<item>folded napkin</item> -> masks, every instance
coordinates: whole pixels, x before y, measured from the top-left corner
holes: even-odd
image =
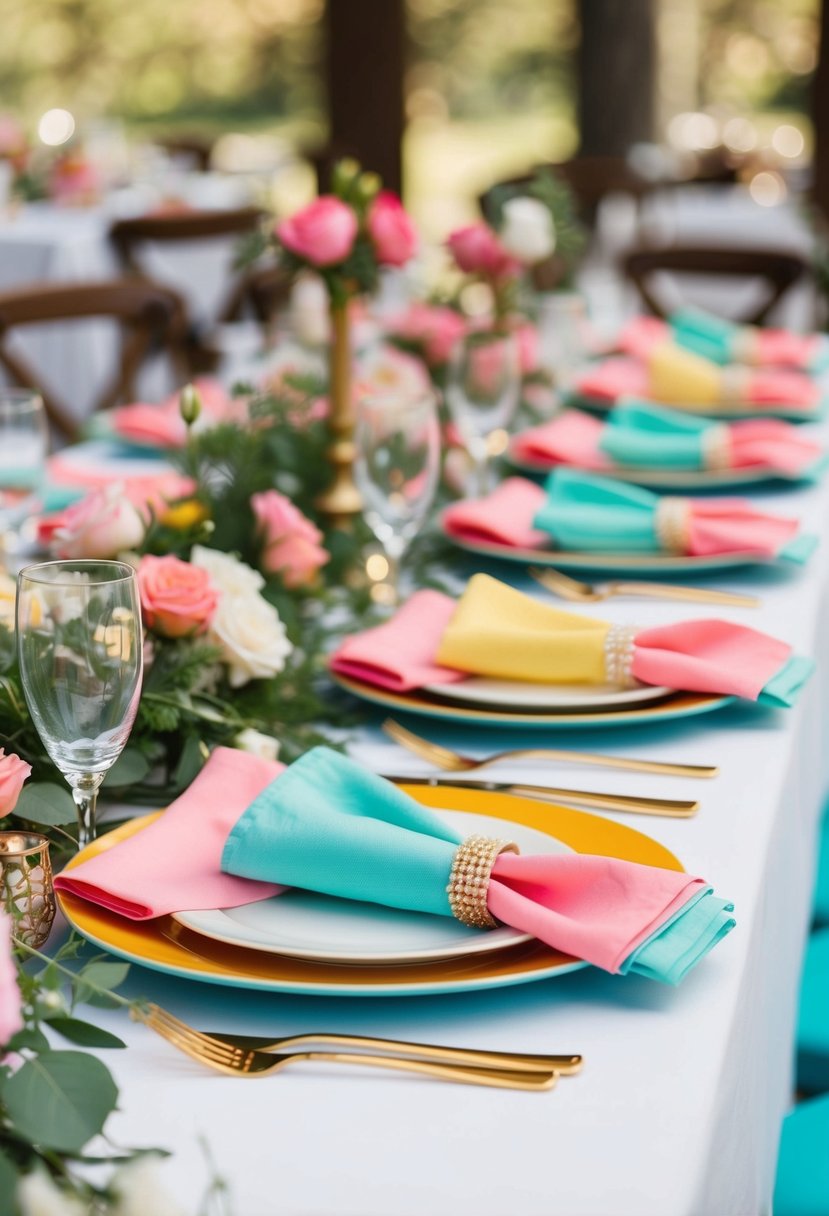
[[[442,520],[445,533],[458,541],[527,549],[624,554],[669,552],[701,557],[731,553],[750,554],[802,564],[812,555],[818,538],[800,533],[798,521],[756,510],[749,501],[737,498],[701,499],[658,495],[623,482],[561,466],[550,474],[544,490],[534,482],[518,477],[508,478],[486,497],[459,501],[445,510]]]
[[[510,449],[515,458],[535,464],[566,464],[593,471],[611,473],[615,467],[678,471],[760,468],[772,475],[816,481],[826,467],[827,457],[818,443],[804,437],[795,425],[776,419],[742,420],[728,424],[697,418],[646,402],[627,401],[616,406],[605,422],[579,411],[567,410],[552,420],[516,436]]]
[[[560,467],[549,476],[543,501],[532,517],[533,528],[549,535],[556,549],[606,553],[649,553],[668,552],[702,557],[733,553],[750,553],[767,558],[781,557],[802,564],[814,550],[817,538],[799,534],[799,521],[756,510],[749,501],[737,498],[714,499],[659,496],[643,488],[609,478]],[[517,532],[520,520],[516,506],[509,518]],[[503,503],[502,514],[506,518],[508,503]]]
[[[811,660],[793,657],[791,646],[756,630],[716,619],[692,620],[669,626],[638,630],[611,627],[607,622],[554,608],[484,574],[474,575],[458,601],[434,590],[417,591],[389,621],[345,640],[329,661],[334,672],[401,693],[429,684],[458,682],[469,675],[542,683],[624,684],[634,681],[668,688],[741,697],[767,705],[791,706],[814,666]]]
[[[329,749],[316,748],[299,759],[257,797],[232,828],[222,855],[222,869],[241,878],[277,882],[340,897],[446,916],[454,914],[448,891],[453,872],[453,861],[462,839],[435,814],[383,780]],[[502,852],[495,860],[481,902],[492,918],[613,973],[632,972],[675,984],[733,927],[732,906],[713,895],[711,886],[686,874],[606,857],[575,854],[526,855]]]
[[[284,770],[282,765],[234,749],[217,747],[190,787],[150,826],[55,878],[54,886],[133,920],[143,920],[182,910],[237,906],[276,894],[282,888],[237,877],[219,870],[221,853],[231,828],[248,805]]]
[[[160,404],[136,403],[118,407],[111,412],[111,428],[118,437],[133,443],[164,448],[180,448],[186,444],[187,428],[180,414],[179,401],[180,392],[176,391]],[[196,425],[201,428],[234,418],[239,412],[238,405],[219,381],[211,378],[201,378],[194,381],[202,402],[202,413]]]
[[[799,334],[789,330],[737,324],[698,309],[682,309],[671,315],[669,323],[652,317],[636,317],[625,326],[617,342],[619,349],[638,358],[646,358],[652,348],[669,340],[720,365],[739,363],[761,367],[787,367],[814,375],[821,373],[829,366],[829,338],[822,334]]]
[[[734,365],[724,368],[704,357],[669,341],[653,344],[641,359],[615,356],[597,363],[578,376],[571,395],[577,405],[579,400],[598,401],[611,404],[624,397],[642,397],[667,405],[712,412],[737,405],[759,413],[792,410],[821,416],[823,400],[819,386],[805,373],[789,369],[755,369]]]

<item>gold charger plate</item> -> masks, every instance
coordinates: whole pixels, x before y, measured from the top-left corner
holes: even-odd
[[[495,708],[481,709],[467,705],[449,703],[445,697],[431,697],[423,692],[398,693],[329,671],[331,678],[344,690],[361,699],[394,711],[441,719],[461,724],[504,726],[527,729],[596,729],[627,725],[647,725],[707,713],[733,703],[736,697],[690,692],[673,692],[657,703],[619,710],[602,710],[574,712],[551,712]]]
[[[588,964],[534,941],[511,950],[424,963],[384,966],[349,966],[315,962],[224,945],[186,930],[167,916],[140,922],[130,921],[62,891],[57,897],[68,922],[92,943],[126,960],[177,977],[248,989],[318,996],[396,996],[429,995],[499,987],[563,975]],[[676,857],[651,837],[620,823],[591,814],[502,793],[441,787],[400,787],[422,805],[508,820],[550,834],[577,852],[604,855],[675,870],[684,869]],[[109,849],[150,824],[158,813],[135,819],[92,843],[69,863],[68,869]]]

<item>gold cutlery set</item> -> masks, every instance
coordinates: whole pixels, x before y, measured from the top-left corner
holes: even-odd
[[[293,1063],[308,1062],[351,1065],[401,1071],[467,1084],[527,1091],[547,1091],[555,1085],[559,1077],[577,1074],[582,1066],[582,1057],[576,1054],[550,1055],[484,1051],[362,1036],[321,1033],[297,1035],[273,1040],[198,1031],[155,1004],[134,1006],[130,1016],[144,1024],[191,1058],[225,1075],[248,1078],[274,1075]],[[337,1048],[354,1047],[355,1051],[308,1049],[317,1043]]]

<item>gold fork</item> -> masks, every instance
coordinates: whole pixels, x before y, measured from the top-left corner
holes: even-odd
[[[410,1072],[456,1082],[492,1087],[530,1091],[543,1091],[551,1089],[558,1079],[558,1071],[514,1070],[443,1064],[423,1059],[333,1051],[329,1052],[308,1050],[282,1055],[233,1045],[195,1030],[154,1004],[133,1008],[130,1016],[146,1025],[191,1058],[202,1064],[226,1075],[251,1078],[273,1075],[296,1061],[312,1061],[358,1065]]]
[[[577,580],[552,567],[530,567],[528,573],[546,589],[570,602],[589,603],[600,602],[618,596],[632,596],[735,606],[758,607],[761,601],[756,597],[705,589],[641,581],[619,581],[609,582],[600,588],[588,583]]]
[[[447,771],[464,772],[480,769],[504,760],[519,758],[546,759],[641,772],[675,776],[714,777],[719,771],[717,766],[673,763],[608,756],[562,749],[542,748],[514,749],[496,752],[480,758],[469,756],[423,738],[392,719],[386,719],[382,725],[383,730],[394,740],[422,758]]]

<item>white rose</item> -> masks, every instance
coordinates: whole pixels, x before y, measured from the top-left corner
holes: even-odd
[[[277,761],[279,752],[280,742],[275,737],[265,734],[253,728],[245,728],[234,737],[233,744],[236,749],[244,751],[266,760]]]
[[[112,1179],[111,1188],[117,1199],[112,1216],[184,1216],[184,1211],[161,1184],[160,1170],[157,1161],[143,1156],[119,1168]]]
[[[517,197],[504,204],[502,225],[499,234],[500,241],[507,251],[520,261],[529,266],[544,260],[554,252],[556,244],[556,236],[553,218],[548,208],[541,201],[528,197]]]
[[[280,672],[292,648],[276,609],[257,594],[235,595],[224,593],[210,627],[209,638],[220,648],[223,660],[229,665],[229,681],[232,687],[240,687],[252,679],[270,678]]]
[[[40,1169],[24,1176],[18,1183],[16,1197],[21,1216],[83,1216],[89,1209],[79,1198],[61,1192],[48,1174]]]
[[[257,592],[264,586],[265,580],[260,573],[231,555],[196,544],[192,550],[190,558],[191,563],[207,571],[211,577],[215,587],[224,595],[249,595]]]

